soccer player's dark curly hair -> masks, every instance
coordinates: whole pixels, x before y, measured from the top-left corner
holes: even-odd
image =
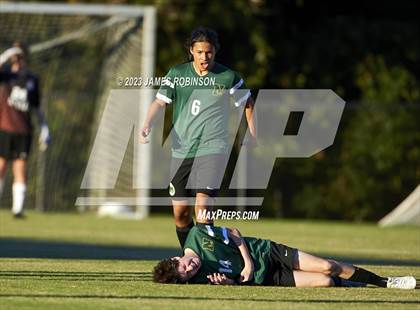
[[[183,283],[180,278],[179,271],[178,273],[177,268],[178,262],[174,260],[170,259],[165,259],[161,261],[154,267],[153,274],[153,281],[157,283]]]
[[[196,42],[206,42],[210,43],[215,49],[217,53],[220,47],[218,36],[218,34],[212,29],[200,26],[192,31],[189,38],[187,40],[185,45],[188,54],[189,60],[192,60],[192,56],[190,52],[189,53],[190,48],[192,48]]]

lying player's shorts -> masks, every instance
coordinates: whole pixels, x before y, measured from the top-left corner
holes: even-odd
[[[286,246],[282,244],[278,244],[274,242],[271,242],[271,247],[269,256],[268,269],[263,284],[271,286],[287,286],[292,287],[296,286],[294,277],[293,272],[293,260],[297,255],[297,249]]]
[[[31,144],[32,136],[29,134],[12,133],[0,130],[0,156],[8,160],[22,159],[26,160],[29,154]]]
[[[171,198],[175,200],[178,198],[182,199],[182,197],[195,197],[197,193],[203,193],[208,195],[211,197],[215,197],[223,179],[224,174],[228,157],[224,154],[214,154],[192,158],[187,158],[183,159],[177,158],[172,158],[171,163],[171,182],[169,188],[169,194]]]

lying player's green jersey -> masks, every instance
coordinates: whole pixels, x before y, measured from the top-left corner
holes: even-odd
[[[165,82],[160,88],[156,96],[168,104],[173,104],[173,121],[175,132],[172,138],[173,142],[172,148],[173,156],[179,158],[188,158],[212,154],[227,154],[229,149],[228,132],[229,118],[235,107],[242,106],[247,100],[250,95],[250,91],[245,89],[245,83],[237,73],[220,64],[216,63],[208,74],[200,77],[193,68],[192,61],[171,68],[165,78]]]
[[[221,273],[232,279],[237,280],[244,266],[244,262],[240,252],[236,245],[228,236],[228,230],[224,227],[215,227],[206,225],[205,227],[199,226],[193,227],[190,231],[184,246],[184,250],[188,248],[194,251],[200,258],[201,262],[201,266],[196,275],[188,281],[191,283],[208,283],[207,275],[214,273]],[[251,282],[257,284],[262,284],[268,268],[268,260],[270,249],[270,240],[247,237],[243,237],[246,243],[254,264],[254,277]]]

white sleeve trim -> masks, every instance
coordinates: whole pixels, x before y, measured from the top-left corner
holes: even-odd
[[[170,78],[165,78],[162,83],[162,85],[167,85],[171,88],[174,89],[175,87],[174,83],[171,82]]]
[[[173,100],[169,98],[162,94],[158,93],[156,94],[156,98],[161,100],[168,104],[170,104],[172,101]]]
[[[251,93],[249,89],[248,92],[242,97],[234,103],[236,107],[238,107],[242,105],[251,95]]]
[[[209,236],[214,237],[214,235],[215,235],[213,230],[212,229],[210,225],[205,225],[207,232]]]
[[[229,243],[228,232],[226,228],[227,227],[220,227],[222,228],[222,232],[224,240],[224,242],[227,246]]]
[[[243,79],[240,79],[240,81],[232,87],[229,91],[230,95],[234,94],[234,93],[236,90],[237,89],[242,86],[243,82],[244,83]]]

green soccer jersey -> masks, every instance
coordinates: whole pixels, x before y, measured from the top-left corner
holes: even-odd
[[[221,273],[234,280],[238,278],[244,266],[244,262],[238,248],[228,236],[228,230],[224,227],[215,227],[207,225],[204,227],[195,226],[191,229],[185,242],[184,249],[188,248],[194,251],[200,258],[201,262],[201,266],[196,275],[188,281],[194,283],[204,284],[209,282],[207,275],[214,273]],[[252,283],[257,285],[262,284],[268,268],[268,260],[271,246],[269,240],[246,237],[244,239],[246,243],[254,264],[254,276]]]
[[[229,149],[228,136],[228,130],[229,118],[235,108],[242,106],[251,95],[250,91],[245,89],[245,84],[242,78],[235,72],[220,64],[216,63],[206,76],[199,76],[193,68],[192,61],[171,68],[164,80],[158,92],[156,97],[173,106],[173,120],[174,129],[172,137],[172,153],[175,158],[188,158],[212,154],[227,154]]]

